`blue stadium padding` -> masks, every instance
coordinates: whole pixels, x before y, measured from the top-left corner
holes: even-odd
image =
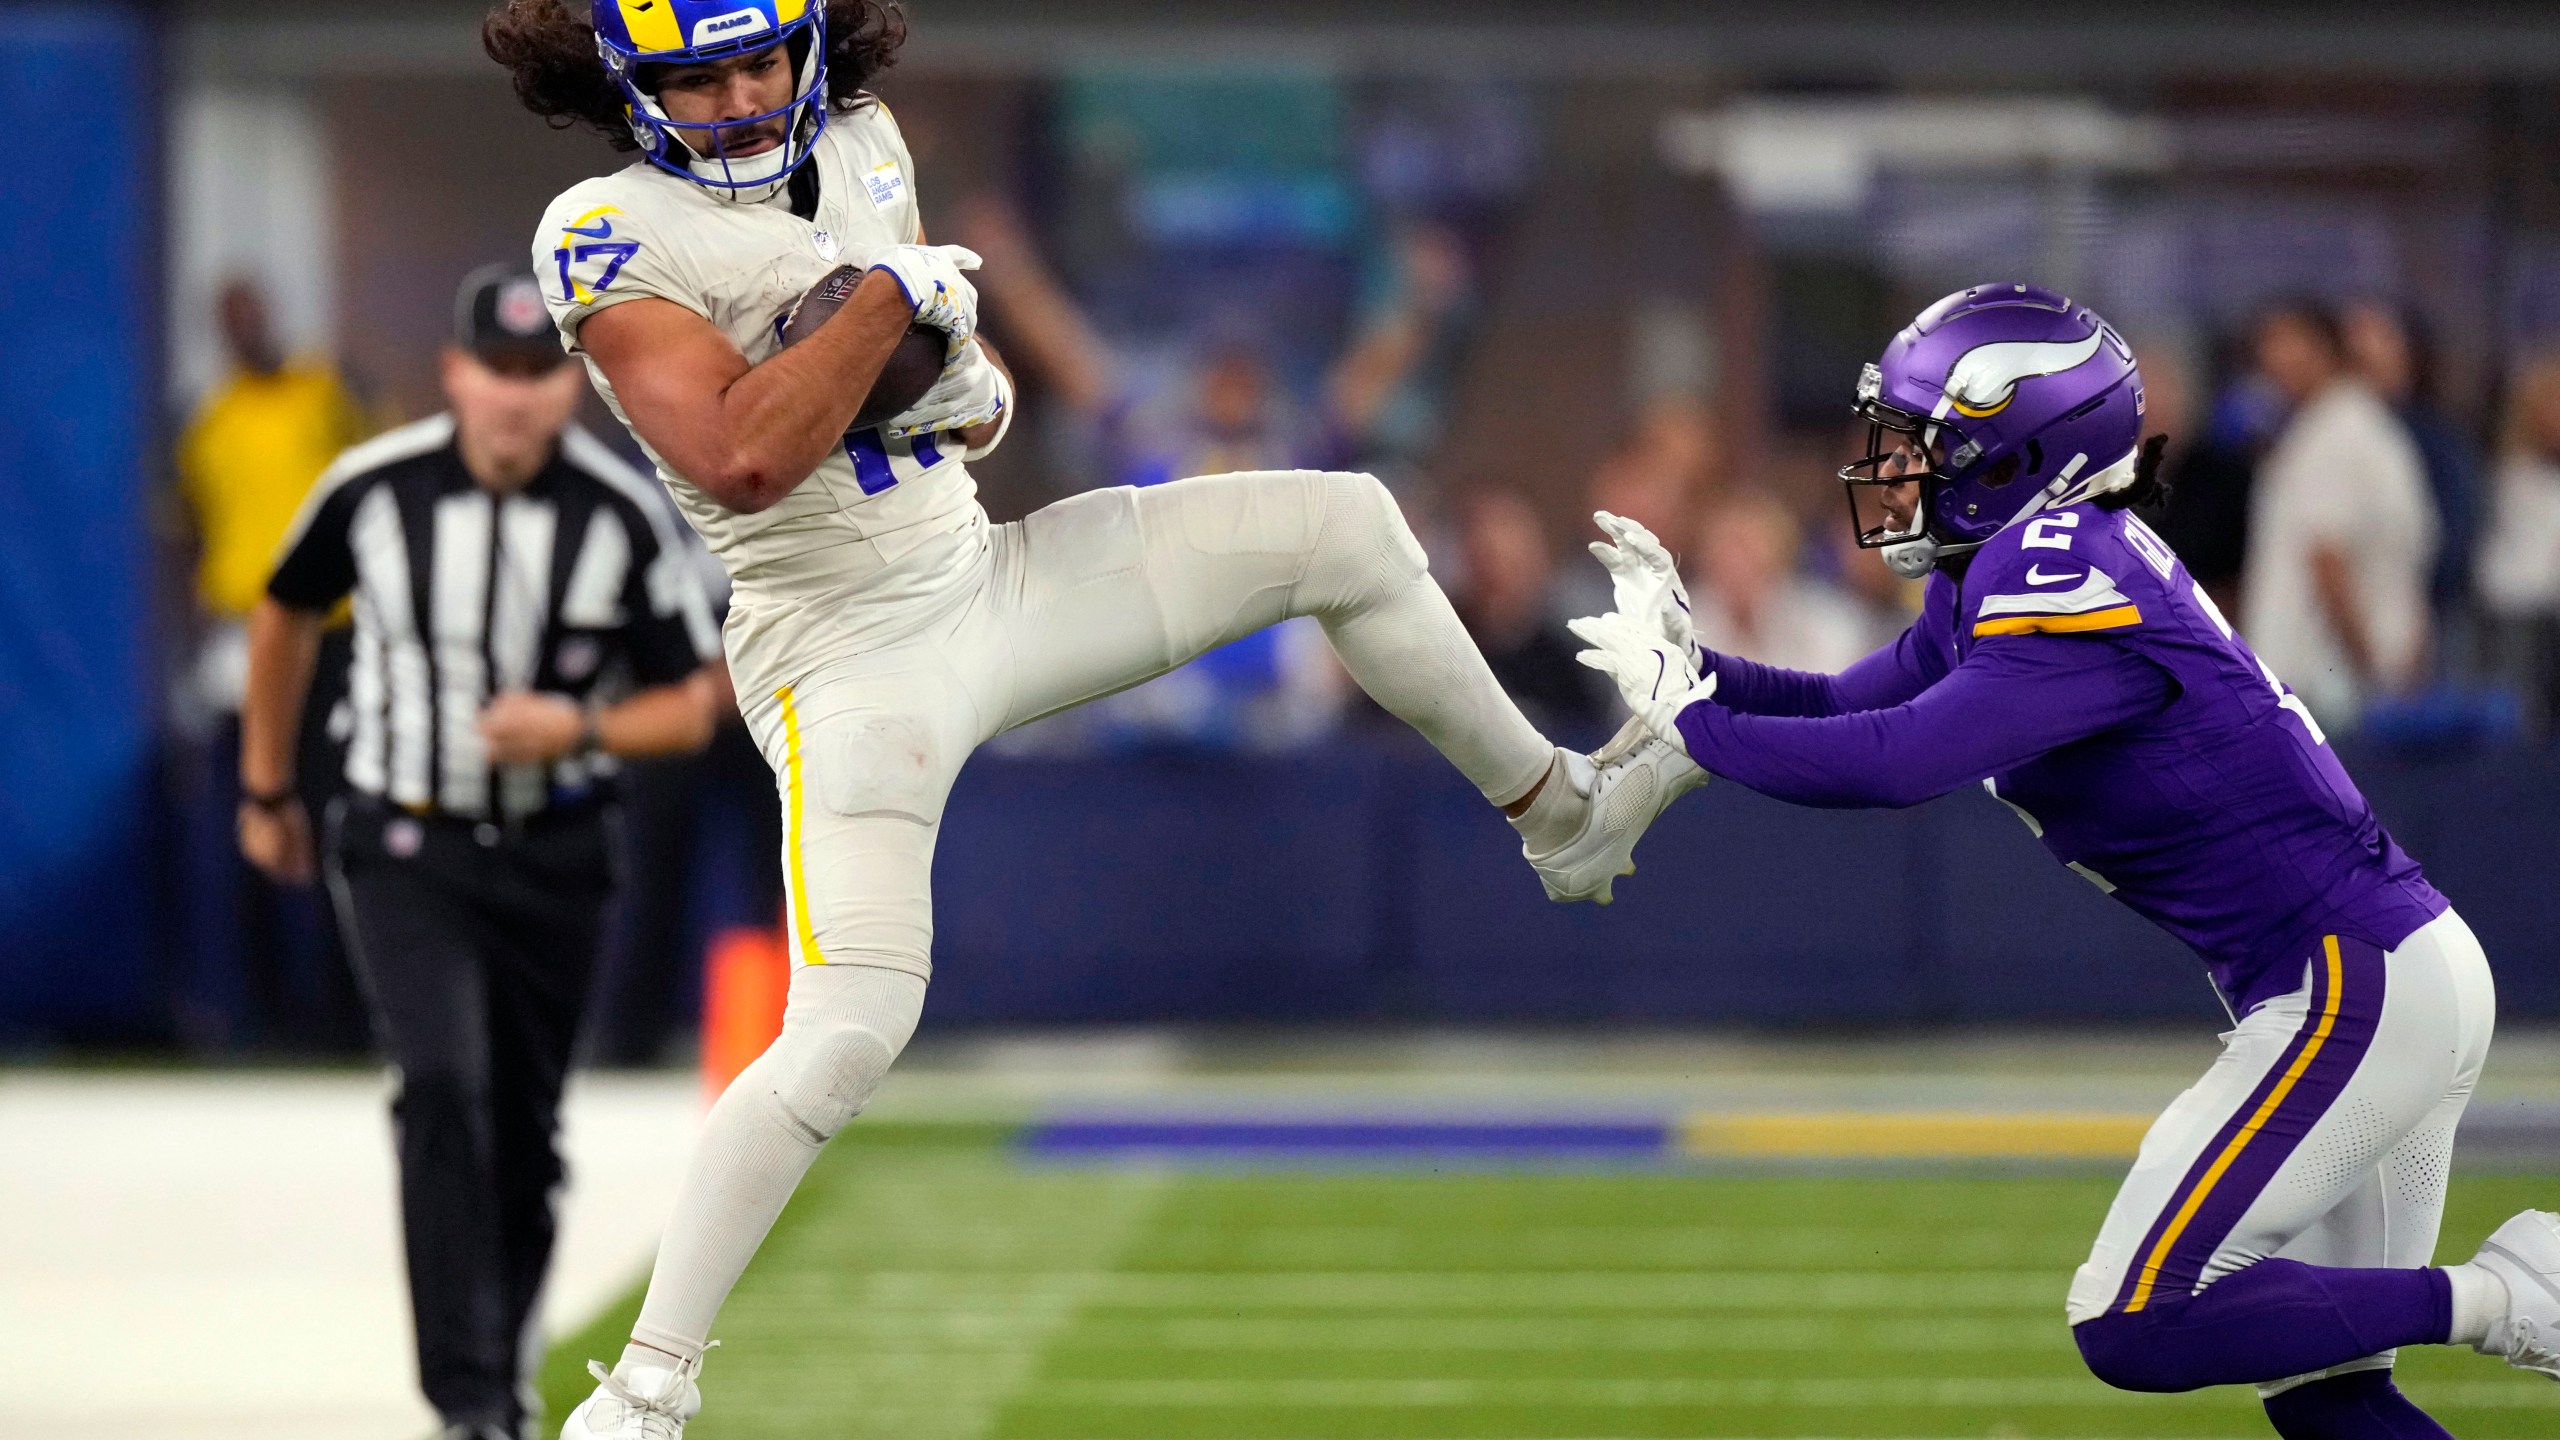
[[[1915,821],[1906,814],[1807,811],[1783,806],[1735,786],[1715,785],[1672,810],[1645,842],[1638,875],[1619,880],[1611,907],[1551,904],[1521,859],[1519,839],[1469,786],[1437,762],[1426,762],[1410,906],[1416,1005],[1428,1017],[1489,1022],[1586,1021],[1666,1024],[1830,1024],[1906,1018],[1921,1000],[1912,928]]]
[[[11,6],[0,32],[0,130],[27,141],[26,161],[0,169],[0,346],[10,357],[0,376],[0,646],[0,1035],[115,1038],[149,1027],[153,1011],[144,928],[149,705],[145,653],[145,453],[155,434],[154,284],[146,226],[154,192],[152,132],[162,112],[145,78],[151,58],[147,23],[137,7],[103,4]]]
[[[1812,1026],[2038,1023],[2215,1026],[2225,1024],[2197,958],[2052,861],[2010,810],[1973,788],[1903,813],[1794,810],[1723,782],[1679,805],[1655,830],[1613,908],[1550,905],[1520,860],[1516,837],[1442,761],[1413,747],[1358,739],[1318,754],[1287,758],[1151,756],[1064,764],[980,758],[963,775],[948,812],[937,870],[937,973],[929,1008],[937,1023],[1204,1021]],[[2550,962],[2560,894],[2546,879],[2560,818],[2560,758],[2511,751],[2447,762],[2351,752],[2348,760],[2383,814],[2477,927],[2499,971],[2502,1016],[2560,1018],[2560,979]]]
[[[2560,858],[2560,753],[2505,751],[2467,757],[2390,763],[2349,751],[2349,766],[2396,839],[2421,861],[2432,881],[2452,900],[2484,945],[2496,974],[2500,1019],[2560,1016],[2560,887],[2552,873]]]
[[[1381,867],[1374,853],[1398,776],[1388,757],[1358,747],[1278,759],[1181,755],[1060,763],[978,759],[965,771],[947,809],[936,865],[936,974],[931,1004],[937,1019],[1112,1021],[1323,1018],[1362,1012],[1374,993]]]

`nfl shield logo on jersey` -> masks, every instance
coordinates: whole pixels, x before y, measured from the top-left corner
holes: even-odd
[[[816,251],[820,258],[831,263],[837,259],[841,250],[840,241],[829,231],[821,229],[814,232],[812,239]]]

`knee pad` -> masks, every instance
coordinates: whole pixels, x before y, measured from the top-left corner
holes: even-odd
[[[775,1042],[773,1093],[786,1114],[815,1141],[829,1140],[863,1110],[912,1034],[920,1015],[925,982],[913,975],[871,967],[829,967],[805,968],[794,975],[792,1002],[782,1037]]]
[[[817,1141],[831,1138],[864,1109],[898,1053],[879,1033],[857,1024],[835,1024],[796,1038],[775,1086],[775,1095],[791,1119]]]
[[[1394,497],[1379,480],[1367,473],[1326,473],[1323,515],[1316,542],[1300,583],[1302,607],[1320,617],[1357,609],[1399,594],[1427,571],[1427,559]]]

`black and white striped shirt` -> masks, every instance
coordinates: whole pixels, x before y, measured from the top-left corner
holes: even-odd
[[[685,678],[719,652],[707,605],[649,482],[579,426],[567,429],[551,462],[522,489],[502,496],[476,485],[455,450],[453,419],[440,414],[346,451],[319,480],[290,531],[267,593],[296,610],[323,611],[353,592],[355,627],[347,780],[354,790],[419,812],[504,821],[596,798],[612,762],[601,756],[493,768],[475,721],[484,704],[501,690],[527,689],[600,700]]]

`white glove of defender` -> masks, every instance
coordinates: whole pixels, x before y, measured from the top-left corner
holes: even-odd
[[[1641,523],[1603,510],[1594,512],[1594,520],[1610,539],[1587,547],[1611,576],[1615,614],[1657,626],[1661,638],[1689,656],[1693,672],[1703,660],[1695,635],[1689,599],[1672,556],[1653,533]]]
[[[944,369],[939,378],[913,408],[893,418],[885,428],[889,437],[898,438],[966,429],[1007,414],[1013,404],[1013,385],[973,339]],[[964,458],[974,459],[993,447],[994,442]]]
[[[961,272],[979,269],[983,262],[977,253],[959,245],[906,245],[891,246],[871,259],[869,270],[888,272],[901,287],[916,324],[943,330],[948,337],[947,358],[955,358],[974,333],[977,320],[978,298],[974,285]]]
[[[1653,624],[1615,612],[1570,621],[1569,630],[1594,648],[1577,653],[1577,661],[1612,677],[1631,711],[1652,733],[1686,754],[1686,746],[1675,722],[1679,713],[1693,703],[1713,697],[1718,682],[1712,672],[1701,678],[1686,646],[1676,645],[1656,632]]]

